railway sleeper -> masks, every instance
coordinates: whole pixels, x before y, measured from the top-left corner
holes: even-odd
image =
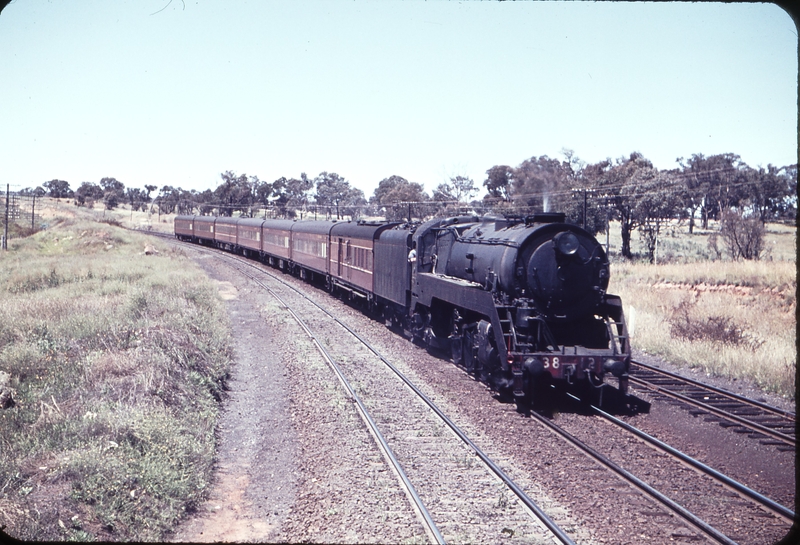
[[[720,423],[721,426],[727,428],[737,428],[741,429],[745,431],[750,431],[745,428],[739,424],[735,422],[724,420],[723,419]]]

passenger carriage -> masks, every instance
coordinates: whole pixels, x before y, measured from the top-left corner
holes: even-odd
[[[190,241],[194,239],[194,216],[184,215],[175,216],[174,223],[174,228],[176,237],[181,240]]]
[[[243,218],[238,220],[236,225],[237,229],[236,236],[239,249],[244,255],[249,256],[251,255],[258,256],[262,253],[262,226],[265,220],[261,219]]]
[[[395,224],[356,222],[341,222],[333,225],[330,231],[330,273],[332,289],[342,288],[354,294],[372,300],[372,294],[374,290],[374,268],[375,264],[374,251],[375,242],[382,232],[392,227]]]
[[[331,229],[336,222],[307,220],[294,222],[291,227],[291,260],[301,278],[307,278],[312,279],[314,272],[324,278],[329,274],[329,237]]]
[[[194,216],[193,225],[195,238],[202,244],[209,245],[213,245],[215,240],[214,236],[215,230],[216,217],[210,216]]]
[[[218,217],[215,226],[214,238],[216,242],[217,247],[227,250],[234,250],[237,245],[237,224],[240,218],[226,217]]]
[[[293,220],[265,220],[261,228],[262,230],[262,251],[263,255],[262,259],[270,265],[280,268],[282,270],[286,269],[291,259],[291,231],[295,221]]]

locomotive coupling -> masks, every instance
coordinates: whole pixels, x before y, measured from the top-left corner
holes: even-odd
[[[625,363],[622,361],[609,358],[604,361],[603,366],[604,371],[610,373],[614,376],[618,378],[622,376],[626,369]]]

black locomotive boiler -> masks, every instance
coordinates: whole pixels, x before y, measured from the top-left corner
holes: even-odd
[[[620,392],[627,393],[630,349],[620,297],[608,294],[609,263],[602,246],[587,231],[564,222],[564,214],[539,214],[523,218],[511,218],[466,216],[434,219],[420,225],[366,222],[298,221],[178,216],[175,220],[175,236],[256,258],[302,278],[313,280],[331,290],[362,301],[370,311],[429,347],[448,352],[454,361],[500,390],[507,390],[521,400],[532,397],[540,385],[572,383],[582,387],[601,386],[608,373],[618,378]]]

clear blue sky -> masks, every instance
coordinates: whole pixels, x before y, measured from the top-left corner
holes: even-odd
[[[738,153],[749,166],[786,165],[797,162],[797,30],[790,16],[772,4],[350,1],[120,0],[15,0],[0,14],[0,182],[21,190],[58,177],[75,187],[113,176],[129,187],[170,185],[199,190],[216,187],[225,169],[267,180],[335,171],[370,196],[380,180],[396,173],[430,190],[451,175],[468,175],[480,186],[488,168],[501,164],[516,166],[531,156],[560,157],[566,147],[587,163],[640,152],[660,168],[674,168],[676,158],[694,154]]]

